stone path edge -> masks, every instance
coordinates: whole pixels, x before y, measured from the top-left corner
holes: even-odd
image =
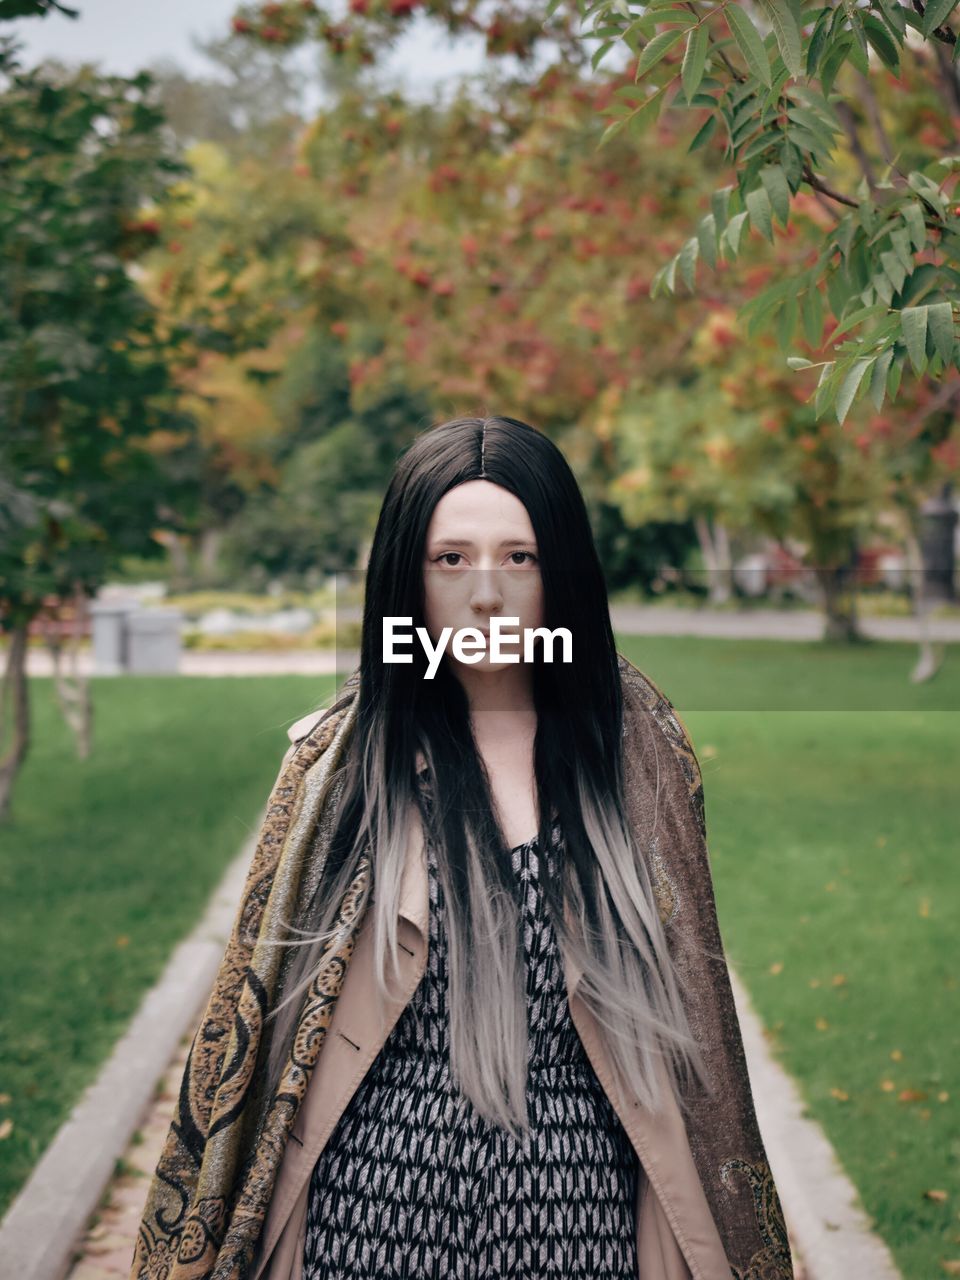
[[[732,967],[728,966],[750,1077],[758,1123],[787,1221],[789,1238],[802,1259],[802,1274],[814,1280],[903,1280],[887,1246],[873,1228],[854,1184],[850,1181],[822,1128],[809,1114],[798,1085],[773,1054],[745,987]]]
[[[115,1171],[116,1159],[124,1152],[143,1119],[184,1035],[194,1031],[211,988],[234,920],[257,835],[259,822],[220,880],[197,927],[177,945],[157,983],[146,993],[135,1015],[96,1078],[76,1104],[0,1223],[0,1280],[64,1280],[91,1215],[96,1212]]]

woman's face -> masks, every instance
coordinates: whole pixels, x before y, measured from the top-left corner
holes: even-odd
[[[454,631],[469,627],[489,632],[491,618],[517,617],[520,622],[501,629],[501,637],[519,636],[521,641],[504,644],[505,652],[523,657],[523,629],[543,626],[543,591],[537,543],[526,507],[514,494],[486,479],[462,483],[446,493],[435,507],[427,532],[423,569],[425,626],[434,645],[446,626]],[[480,660],[466,665],[473,671],[501,671],[518,663],[493,662],[485,652]],[[462,666],[449,643],[445,655],[454,666]]]

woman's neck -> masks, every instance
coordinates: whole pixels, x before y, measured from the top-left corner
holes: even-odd
[[[521,720],[532,718],[535,724],[536,714],[531,670],[520,664],[514,664],[497,671],[479,671],[458,665],[456,675],[467,695],[471,717],[485,724],[493,724],[513,718]]]

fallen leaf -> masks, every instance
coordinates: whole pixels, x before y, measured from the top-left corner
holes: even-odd
[[[926,1199],[940,1203],[945,1202],[948,1197],[948,1193],[944,1190],[936,1189],[934,1190],[926,1190],[922,1193]]]
[[[901,1061],[903,1057],[902,1051],[898,1049],[895,1049],[890,1052],[890,1058],[895,1061]]]
[[[954,1260],[941,1260],[941,1265],[945,1273],[951,1275],[960,1275],[960,1259]]]
[[[816,978],[809,980],[809,986],[812,988],[816,988],[820,986],[820,980]]]
[[[0,1123],[0,1140],[3,1140],[9,1137],[13,1129],[13,1121],[8,1117],[1,1122]]]
[[[887,841],[887,837],[883,835],[876,836],[876,847],[880,848],[884,847]]]
[[[783,963],[778,961],[770,965],[769,972],[774,975],[777,975],[783,971]]]
[[[12,1096],[8,1093],[0,1093],[0,1105],[8,1105],[12,1100]]]
[[[928,1096],[926,1091],[913,1089],[903,1089],[898,1096],[898,1100],[905,1102],[924,1101]]]
[[[940,1091],[937,1096],[939,1102],[944,1103],[948,1101],[950,1097],[949,1091]]]
[[[886,1079],[881,1082],[881,1090],[888,1092],[892,1092],[895,1088],[895,1084],[893,1080]]]
[[[831,1096],[841,1101],[849,1101],[849,1095],[845,1090],[834,1087],[830,1089]]]
[[[921,900],[918,909],[918,913],[920,917],[927,918],[930,914],[930,904],[929,899],[925,898]]]
[[[846,976],[841,973],[833,975],[832,982],[832,986],[841,986],[846,984],[847,980]]]
[[[820,1015],[816,1020],[815,1026],[819,1030],[826,1030],[829,1026],[829,1022]]]
[[[115,945],[120,948],[128,946],[130,941],[129,935],[118,935],[115,941]]]
[[[837,886],[835,881],[831,881],[825,885],[825,890],[829,892],[836,890]]]

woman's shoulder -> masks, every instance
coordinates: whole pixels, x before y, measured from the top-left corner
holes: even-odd
[[[319,745],[321,751],[325,750],[333,736],[342,717],[355,697],[359,682],[359,670],[352,673],[340,688],[331,705],[314,709],[291,724],[286,731],[290,743],[284,755],[281,770],[297,751],[301,743],[319,731]]]

